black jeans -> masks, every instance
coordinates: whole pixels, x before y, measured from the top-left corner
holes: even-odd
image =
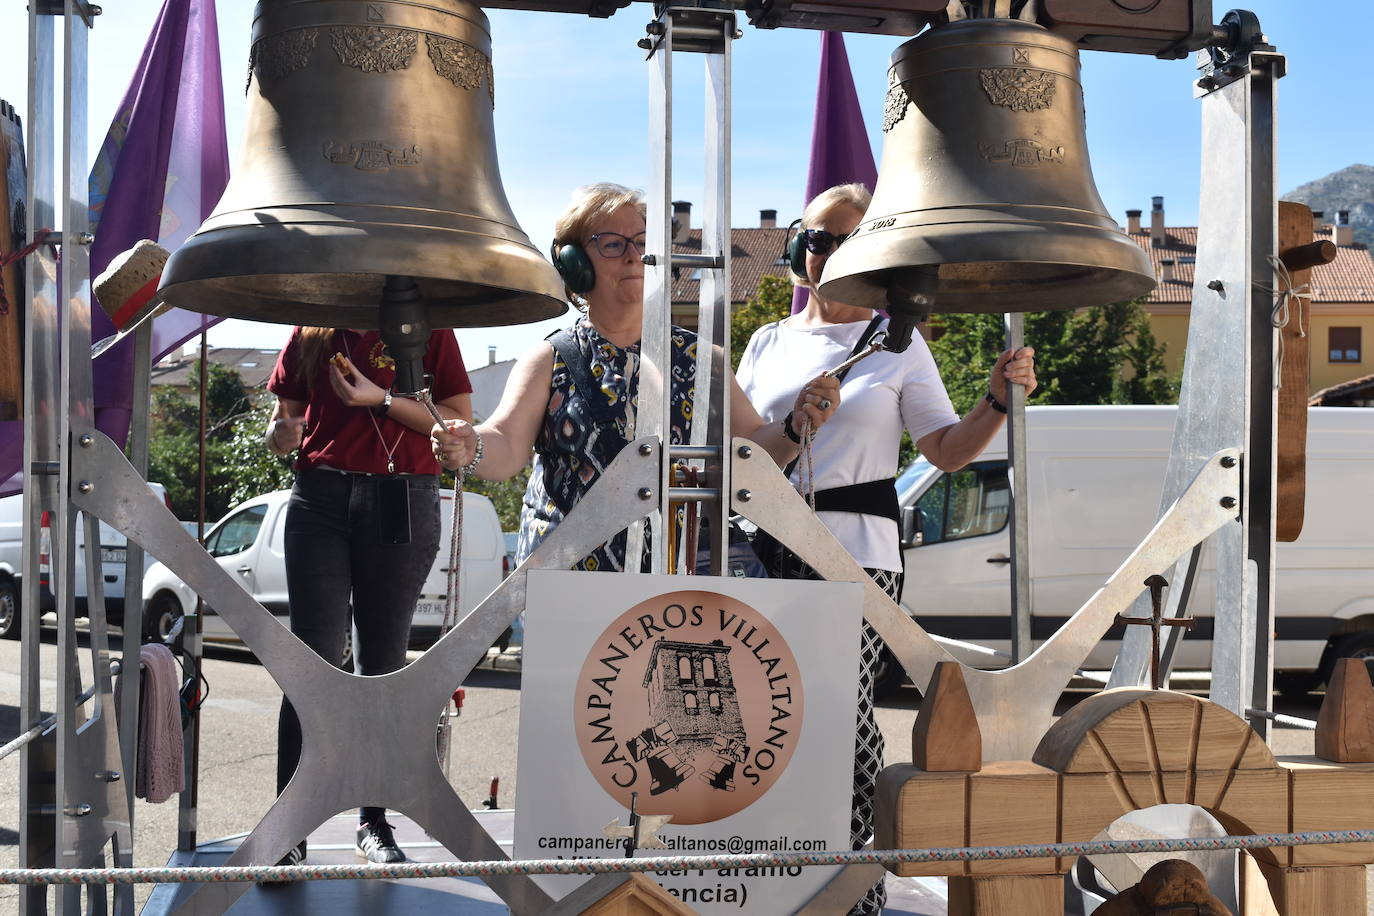
[[[357,639],[353,648],[355,674],[372,676],[387,674],[404,666],[410,626],[415,606],[437,553],[440,529],[437,477],[407,475],[411,534],[410,544],[383,544],[379,535],[378,486],[384,477],[314,469],[297,474],[288,507],[284,533],[285,562],[292,632],[324,659],[338,666],[342,659],[351,611]],[[301,748],[301,730],[295,711],[284,697],[279,719],[277,784],[280,793],[297,769]],[[382,808],[363,808],[364,821],[382,816]]]

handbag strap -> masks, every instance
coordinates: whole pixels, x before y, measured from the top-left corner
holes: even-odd
[[[576,391],[586,406],[590,419],[603,422],[613,421],[616,416],[611,406],[593,395],[599,388],[591,372],[589,359],[584,355],[573,328],[565,328],[551,334],[546,338],[566,367]]]
[[[857,355],[867,347],[884,319],[884,315],[880,312],[876,312],[846,359],[847,360]],[[800,459],[800,454],[784,468],[784,476],[790,479]],[[851,366],[847,366],[833,375],[841,385]]]

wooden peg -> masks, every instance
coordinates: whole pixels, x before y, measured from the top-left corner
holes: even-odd
[[[970,697],[958,662],[942,661],[937,664],[924,694],[924,698],[913,728],[912,739],[912,759],[915,766],[928,772],[970,772],[980,770],[982,765],[981,734]]]
[[[1364,659],[1344,658],[1337,660],[1328,682],[1325,697],[1319,712],[1315,734],[1315,755],[1324,759],[1341,763],[1374,762],[1374,688]]]

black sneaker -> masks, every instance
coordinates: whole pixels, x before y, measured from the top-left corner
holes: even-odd
[[[297,845],[291,848],[276,864],[280,866],[293,866],[302,864],[305,860],[307,855],[307,841],[302,841]],[[268,887],[279,887],[294,883],[290,881],[274,880],[264,880],[258,882],[259,886]]]
[[[383,820],[376,823],[361,823],[357,830],[357,855],[374,864],[391,864],[404,862],[408,859],[395,841],[391,826],[387,821]]]

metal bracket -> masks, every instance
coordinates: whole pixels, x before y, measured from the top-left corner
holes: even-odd
[[[93,18],[100,15],[104,12],[100,6],[80,0],[71,0],[72,6],[88,28],[93,28]],[[35,0],[35,11],[38,16],[62,16],[66,14],[66,0]]]

